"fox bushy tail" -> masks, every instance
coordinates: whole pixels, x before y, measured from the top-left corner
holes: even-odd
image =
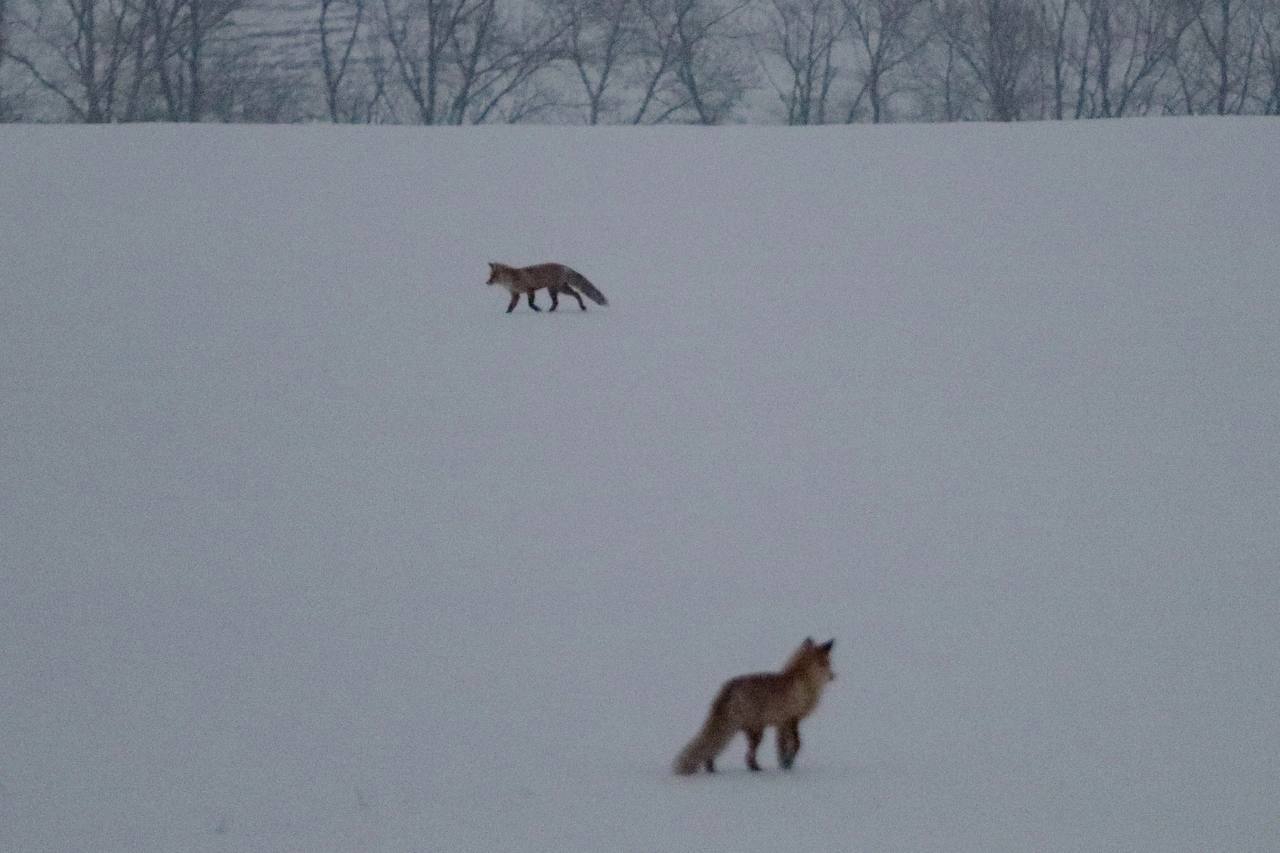
[[[682,775],[690,775],[697,772],[707,761],[713,759],[725,748],[736,733],[736,728],[729,721],[724,711],[725,697],[721,696],[717,699],[699,733],[688,743],[675,760],[673,767],[675,773]]]
[[[568,277],[568,282],[570,286],[579,291],[598,304],[603,306],[608,304],[605,297],[586,277],[570,269]]]

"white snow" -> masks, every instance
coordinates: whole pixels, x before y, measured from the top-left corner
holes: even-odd
[[[1277,850],[1280,834],[1280,123],[1256,119],[825,129],[0,127],[0,849],[30,851]],[[770,734],[760,775],[746,772],[738,738],[711,777],[675,778],[668,769],[724,678],[779,665],[805,636],[834,637],[837,678],[810,720],[794,773],[777,771]],[[608,295],[610,307],[505,314],[505,291],[484,286],[488,261],[570,263]]]

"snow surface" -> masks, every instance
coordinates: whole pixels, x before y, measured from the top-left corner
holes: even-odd
[[[0,850],[520,850],[1278,850],[1280,841],[1280,123],[1260,119],[823,129],[0,127]],[[713,777],[674,778],[668,768],[725,677],[776,666],[805,635],[834,638],[837,678],[808,722],[795,772],[778,772],[769,736],[761,775],[745,772],[739,738]],[[488,261],[571,263],[604,290],[610,307],[535,314],[484,284]]]

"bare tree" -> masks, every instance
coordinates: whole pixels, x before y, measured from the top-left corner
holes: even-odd
[[[1203,0],[1196,7],[1195,22],[1211,60],[1208,78],[1211,85],[1210,111],[1220,115],[1241,112],[1247,100],[1256,43],[1260,34],[1255,24],[1257,19],[1249,15],[1245,0]]]
[[[1020,120],[1035,98],[1032,83],[1033,62],[1042,43],[1041,19],[1034,8],[1020,0],[939,0],[934,11],[940,30],[950,47],[974,76],[986,98],[990,118],[1000,121]]]
[[[7,0],[0,0],[0,122],[13,121],[14,111],[5,87],[6,81],[4,74],[8,43],[8,11]]]
[[[743,97],[749,85],[749,74],[743,48],[745,41],[742,33],[735,28],[736,15],[747,5],[746,1],[734,7],[717,8],[707,1],[688,0],[689,13],[677,16],[678,55],[677,78],[687,92],[699,124],[718,124],[729,119],[733,109]]]
[[[548,66],[558,54],[563,29],[561,24],[543,17],[534,19],[518,31],[501,19],[497,0],[482,0],[465,24],[453,30],[450,46],[458,81],[448,119],[453,124],[486,122],[506,102],[509,111],[508,120],[519,120],[531,112],[540,109],[547,101],[546,94],[535,86],[520,99],[515,96],[530,86],[534,77]]]
[[[732,110],[745,94],[749,77],[744,32],[736,25],[738,13],[745,9],[745,3],[728,7],[714,0],[637,0],[645,23],[639,45],[642,93],[639,106],[632,116],[632,123],[659,123],[682,117],[703,124],[716,124],[729,119]]]
[[[530,29],[511,30],[501,16],[497,0],[382,0],[380,24],[400,83],[412,101],[420,124],[457,124],[487,121],[506,102],[514,114],[525,115],[532,107],[530,103],[512,104],[516,94],[556,57],[559,32],[539,18]]]
[[[0,119],[64,117],[85,122],[148,120],[292,121],[323,116],[332,121],[463,123],[534,120],[571,109],[588,124],[687,122],[713,124],[742,119],[756,72],[777,95],[788,124],[909,118],[943,120],[1112,117],[1153,113],[1280,113],[1280,0],[540,0],[524,5],[501,0],[302,0],[280,11],[289,21],[268,34],[252,29],[255,11],[274,26],[280,17],[251,0],[0,0]]]
[[[149,9],[155,47],[153,54],[156,73],[169,115],[172,120],[198,122],[204,118],[206,111],[208,54],[211,42],[217,33],[229,24],[233,13],[244,5],[245,0],[144,0]]]
[[[370,77],[371,94],[364,105],[363,121],[370,124],[381,123],[399,124],[404,122],[397,108],[395,99],[390,95],[396,74],[393,68],[393,63],[385,57],[386,42],[383,38],[373,37],[367,41],[365,64]]]
[[[632,124],[661,123],[685,105],[685,100],[674,93],[672,71],[676,63],[677,51],[674,16],[665,15],[665,4],[660,0],[636,0],[642,16],[642,24],[637,38],[638,68],[635,76],[640,93],[639,101],[628,122]]]
[[[169,65],[177,53],[177,40],[178,23],[182,8],[181,3],[162,0],[144,0],[144,8],[151,45],[149,50],[157,86],[164,103],[168,121],[178,121],[181,116],[181,97],[174,82],[175,73]]]
[[[1088,23],[1084,64],[1081,68],[1081,93],[1077,109],[1078,115],[1092,117],[1112,117],[1150,110],[1156,100],[1157,87],[1168,70],[1180,40],[1193,19],[1177,0],[1083,0],[1087,5]],[[1092,69],[1087,64],[1091,56],[1093,63]]]
[[[317,89],[314,61],[309,51],[308,34],[304,29],[289,28],[252,37],[237,32],[211,39],[204,53],[203,119],[227,122],[284,123],[315,119],[323,91]],[[262,48],[260,39],[269,38],[276,48],[270,51]]]
[[[204,107],[203,54],[208,26],[208,22],[204,16],[206,0],[186,0],[188,15],[187,38],[183,45],[187,72],[189,76],[189,90],[187,120],[192,122],[199,121],[203,114]]]
[[[931,3],[922,21],[924,33],[927,37],[922,48],[914,58],[902,71],[905,91],[910,93],[914,107],[914,116],[920,120],[950,122],[976,120],[982,118],[982,94],[977,81],[942,28],[940,19],[942,10]]]
[[[40,4],[28,4],[28,10],[35,13],[19,21],[9,18],[10,12],[6,9],[7,27],[21,26],[29,37],[25,48],[14,45],[11,36],[6,36],[5,56],[26,71],[41,87],[58,98],[76,120],[92,123],[112,121],[116,118],[117,98],[122,89],[124,71],[140,33],[139,20],[132,3],[125,0],[66,0],[48,9]]]
[[[913,59],[928,41],[929,34],[922,26],[913,32],[912,28],[924,7],[922,0],[844,0],[855,45],[865,59],[862,74],[862,90],[868,99],[873,123],[879,123],[884,119],[886,103],[891,93],[886,87],[886,80],[893,71]],[[853,122],[858,105],[856,99],[846,119]]]
[[[771,0],[766,17],[766,28],[763,34],[763,48],[766,55],[780,57],[787,70],[786,82],[774,81],[766,63],[765,72],[786,109],[787,123],[791,125],[822,124],[827,120],[827,105],[833,84],[839,72],[835,59],[836,47],[848,23],[847,14],[838,0]]]
[[[382,0],[382,23],[384,35],[391,49],[391,57],[402,84],[416,106],[419,121],[423,124],[436,124],[441,113],[442,92],[444,88],[445,58],[453,30],[461,26],[480,0]]]
[[[25,80],[29,77],[21,68],[11,61],[7,62],[11,47],[10,34],[12,30],[15,5],[8,0],[0,0],[0,123],[21,121],[24,117],[24,109],[27,98],[24,89],[17,83],[20,78]]]
[[[1256,95],[1262,113],[1268,115],[1280,115],[1280,5],[1270,0],[1261,0],[1253,6],[1259,35],[1259,61],[1262,80],[1261,92]]]
[[[1064,118],[1068,79],[1074,63],[1087,73],[1087,39],[1083,39],[1085,47],[1081,47],[1078,41],[1079,21],[1081,8],[1079,0],[1040,0],[1038,9],[1042,20],[1041,27],[1045,35],[1044,56],[1046,67],[1050,117],[1060,121]]]
[[[553,13],[562,23],[565,41],[564,52],[584,90],[588,124],[595,125],[600,122],[602,114],[614,104],[606,95],[618,81],[625,63],[637,50],[640,23],[638,3],[634,0],[560,0],[553,6]]]
[[[320,4],[318,23],[321,67],[325,90],[325,100],[330,120],[335,123],[356,114],[352,107],[344,107],[342,94],[343,86],[361,30],[365,12],[365,0],[319,0]],[[341,23],[334,22],[337,15],[342,17]]]
[[[207,88],[208,52],[215,36],[230,25],[232,14],[244,5],[245,0],[141,0],[148,26],[147,35],[151,42],[152,67],[168,118],[173,121],[200,121],[205,117]]]

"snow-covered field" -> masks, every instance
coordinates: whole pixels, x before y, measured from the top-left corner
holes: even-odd
[[[829,129],[679,129],[0,128],[0,849],[19,851],[1277,850],[1280,836],[1280,123],[1262,119]],[[775,666],[807,635],[836,638],[836,680],[809,721],[795,772],[778,772],[769,736],[761,775],[746,772],[738,739],[713,777],[674,778],[668,767],[725,677]],[[487,263],[555,260],[580,268],[611,298],[609,308],[504,315],[506,296],[484,285]]]

